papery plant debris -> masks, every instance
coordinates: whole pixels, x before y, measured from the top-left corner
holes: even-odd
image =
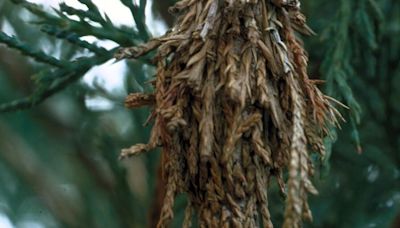
[[[154,60],[157,66],[157,73],[154,82],[154,94],[130,94],[125,102],[130,109],[146,105],[154,106],[148,121],[154,122],[150,139],[147,144],[138,144],[122,151],[121,159],[162,146],[162,167],[166,190],[158,227],[167,227],[173,217],[174,199],[178,193],[186,193],[189,199],[183,227],[191,227],[192,213],[197,212],[199,227],[259,227],[272,227],[268,203],[267,191],[272,177],[276,178],[282,192],[287,195],[283,227],[300,227],[303,219],[312,219],[307,200],[308,193],[318,193],[310,179],[313,174],[313,166],[310,156],[311,150],[324,156],[323,138],[327,136],[329,127],[337,124],[340,115],[332,104],[336,101],[322,94],[316,86],[317,81],[309,80],[307,73],[307,55],[302,46],[302,42],[296,37],[295,32],[310,35],[314,32],[305,25],[305,17],[300,11],[300,2],[279,0],[182,0],[170,9],[174,13],[182,13],[173,28],[163,36],[136,47],[122,49],[117,53],[116,58],[137,58],[153,50],[158,49]]]

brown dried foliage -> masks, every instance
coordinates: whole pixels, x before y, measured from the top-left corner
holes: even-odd
[[[127,157],[161,146],[163,175],[166,190],[158,227],[166,227],[173,217],[173,207],[175,196],[183,192],[190,196],[183,227],[190,227],[192,214],[196,211],[200,227],[258,227],[260,220],[264,227],[272,227],[268,204],[267,192],[271,176],[276,178],[281,189],[287,194],[284,227],[300,227],[303,218],[311,219],[311,214],[307,201],[307,193],[318,193],[310,180],[313,170],[309,149],[324,154],[324,146],[322,142],[327,124],[336,124],[338,114],[331,104],[332,100],[321,93],[307,74],[307,56],[294,31],[306,34],[313,34],[305,24],[305,17],[299,12],[299,1],[270,0],[182,0],[172,8],[172,12],[181,14],[173,28],[165,35],[139,47],[123,49],[117,54],[117,58],[138,57],[158,47],[156,59],[157,69],[154,95],[134,94],[129,96],[126,103],[128,107],[138,107],[142,105],[154,105],[150,118],[154,123],[149,143],[136,145],[122,152],[121,157]],[[288,179],[284,181],[281,175],[288,172]]]

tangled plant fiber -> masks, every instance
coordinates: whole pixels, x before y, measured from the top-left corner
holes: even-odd
[[[313,32],[305,25],[305,17],[301,14],[299,1],[281,0],[181,0],[172,8],[172,12],[181,14],[173,28],[165,35],[140,46],[120,50],[116,58],[136,58],[154,49],[159,49],[155,58],[157,73],[154,83],[154,94],[130,94],[125,104],[132,109],[148,104],[154,108],[148,120],[154,122],[149,144],[138,144],[122,151],[122,159],[158,147],[162,147],[162,167],[166,190],[158,227],[167,227],[173,216],[174,197],[179,193],[187,193],[189,200],[183,226],[190,227],[193,211],[197,214],[200,227],[259,227],[272,227],[268,204],[267,192],[271,177],[275,177],[282,191],[287,195],[283,227],[300,227],[303,219],[311,219],[311,214],[307,201],[307,193],[317,193],[310,179],[313,173],[310,151],[325,155],[322,140],[327,134],[327,125],[337,124],[338,113],[331,103],[333,99],[322,94],[307,74],[307,56],[294,31],[309,35]],[[282,176],[288,172],[287,180]]]

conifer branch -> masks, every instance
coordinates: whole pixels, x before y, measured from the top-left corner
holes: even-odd
[[[117,43],[122,47],[135,45],[136,40],[147,40],[149,36],[145,27],[144,16],[144,9],[147,1],[141,1],[140,6],[135,6],[130,3],[135,13],[135,20],[139,33],[130,30],[126,28],[119,28],[115,26],[107,16],[103,16],[95,4],[90,0],[80,0],[78,1],[87,6],[87,11],[76,9],[65,4],[60,4],[60,10],[54,10],[55,13],[48,12],[39,5],[23,0],[9,0],[15,4],[20,5],[39,18],[37,24],[42,25],[41,31],[51,36],[65,40],[77,47],[86,49],[94,53],[96,56],[84,58],[74,61],[59,60],[40,51],[33,50],[29,45],[21,42],[15,38],[0,32],[0,42],[5,44],[12,48],[20,50],[23,54],[32,57],[37,61],[46,63],[59,68],[55,70],[45,69],[41,72],[33,76],[36,86],[35,91],[28,97],[8,103],[0,105],[0,112],[6,112],[29,108],[36,106],[52,95],[60,91],[83,76],[92,67],[103,63],[112,58],[116,49],[110,51],[85,41],[81,40],[82,36],[92,35],[99,39],[104,39],[113,41]],[[74,15],[80,17],[79,21],[71,19],[66,15]],[[98,23],[103,27],[98,27],[90,24],[90,21]],[[143,60],[146,64],[150,63],[146,60]]]
[[[133,1],[127,0],[121,0],[121,4],[122,3],[129,8],[134,19],[136,25],[139,32],[139,34],[143,41],[145,41],[149,40],[151,36],[150,35],[147,29],[145,22],[145,9],[147,2],[146,0],[140,0],[140,5],[138,6],[134,5]]]
[[[66,3],[62,3],[58,6],[60,6],[60,11],[55,10],[58,13],[62,16],[64,16],[62,13],[73,16],[74,15],[79,17],[81,21],[81,22],[85,22],[85,19],[88,19],[92,21],[100,24],[104,30],[111,30],[115,32],[116,34],[120,33],[122,34],[126,34],[130,36],[135,37],[139,36],[140,35],[135,32],[131,30],[133,29],[120,28],[116,27],[107,16],[106,14],[104,18],[97,8],[97,6],[95,11],[89,10],[85,11],[85,10],[76,9],[65,4]]]
[[[79,47],[87,49],[99,55],[104,55],[108,54],[108,52],[105,48],[96,46],[96,45],[90,43],[82,40],[80,38],[77,34],[63,30],[60,29],[54,26],[48,25],[44,25],[41,27],[41,31],[48,34],[52,36],[54,36],[60,39],[64,39],[72,44],[79,46]]]
[[[20,5],[41,19],[40,24],[44,24],[56,26],[63,29],[73,32],[81,36],[86,36],[91,35],[96,37],[99,39],[104,39],[111,40],[123,46],[130,46],[135,45],[136,42],[134,41],[137,36],[134,32],[126,30],[118,29],[113,29],[116,27],[112,26],[109,28],[103,28],[90,25],[88,22],[82,21],[76,21],[71,19],[64,15],[59,11],[57,11],[57,16],[43,10],[42,7],[36,4],[28,2],[24,0],[9,0],[16,4]]]
[[[0,112],[10,112],[25,109],[31,108],[38,105],[51,96],[67,87],[69,85],[76,81],[80,78],[89,70],[94,66],[101,64],[112,58],[112,52],[108,53],[110,54],[104,56],[98,57],[98,56],[80,59],[69,63],[70,67],[67,67],[62,69],[58,69],[54,71],[47,71],[41,72],[44,74],[39,74],[34,78],[37,85],[33,94],[28,97],[0,105]]]
[[[4,43],[5,44],[9,47],[18,50],[24,55],[31,57],[34,59],[39,62],[45,63],[56,67],[60,67],[61,68],[66,66],[66,62],[57,59],[49,55],[48,55],[42,51],[36,50],[34,50],[26,44],[18,40],[16,37],[10,36],[0,31],[0,43]]]
[[[60,10],[71,16],[74,15],[78,16],[81,20],[84,20],[86,18],[91,20],[92,21],[97,22],[103,25],[107,23],[104,22],[106,22],[99,13],[89,10],[85,11],[85,10],[76,9],[67,5],[65,2],[59,4]]]
[[[342,0],[340,6],[341,6],[336,18],[327,32],[331,38],[328,43],[330,44],[325,58],[322,64],[322,71],[326,78],[327,92],[329,96],[339,97],[339,100],[344,100],[345,105],[350,108],[350,122],[352,129],[352,136],[359,152],[361,151],[360,140],[359,133],[357,127],[360,122],[361,114],[361,107],[352,90],[352,78],[360,77],[361,75],[357,76],[355,68],[356,63],[354,51],[352,47],[354,41],[358,43],[362,42],[366,50],[374,51],[378,46],[377,38],[376,34],[379,29],[379,23],[382,19],[382,15],[374,0],[366,0],[350,1]]]

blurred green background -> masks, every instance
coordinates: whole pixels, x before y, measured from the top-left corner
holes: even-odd
[[[149,11],[158,22],[169,27],[175,20],[166,9],[176,1],[172,0],[137,1],[137,5],[128,0],[115,1],[132,13],[130,26],[116,24],[89,0],[79,0],[83,10],[62,3],[58,9],[43,7],[20,0],[0,0],[0,111],[0,213],[0,227],[5,226],[4,220],[12,227],[142,227],[149,225],[148,213],[154,198],[159,154],[159,150],[124,161],[117,160],[120,149],[147,140],[150,128],[142,126],[149,113],[148,109],[128,110],[122,105],[128,92],[152,91],[147,81],[153,77],[155,69],[149,62],[149,56],[133,61],[116,62],[112,58],[116,46],[131,46],[146,42],[160,27],[146,21]],[[349,106],[351,110],[341,110],[347,121],[335,133],[337,138],[325,140],[331,150],[326,159],[316,164],[318,169],[314,181],[321,194],[310,199],[315,222],[305,224],[305,227],[396,227],[395,218],[400,214],[400,108],[400,2],[396,0],[349,0],[329,1],[312,0],[303,2],[302,8],[308,18],[308,24],[319,35],[311,37],[303,37],[310,59],[310,77],[327,81],[320,87],[327,93]],[[274,222],[282,221],[283,200],[273,191],[270,205]],[[186,197],[178,196],[173,227],[180,227]],[[121,66],[118,70],[108,70],[115,62]],[[120,82],[110,87],[110,80]],[[97,71],[92,68],[102,65]]]

